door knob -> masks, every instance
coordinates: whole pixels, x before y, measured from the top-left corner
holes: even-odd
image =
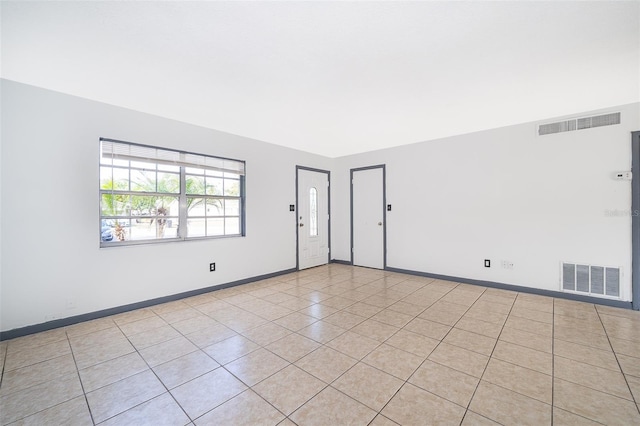
[[[300,222],[299,227],[303,227],[304,225],[305,224],[301,223]]]
[[[382,224],[382,222],[378,222],[378,225],[381,226]]]

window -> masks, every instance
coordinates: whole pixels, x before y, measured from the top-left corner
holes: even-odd
[[[245,163],[241,161],[165,149],[105,139],[101,139],[100,176],[100,236],[101,246],[136,244],[160,241],[244,235],[244,181]]]

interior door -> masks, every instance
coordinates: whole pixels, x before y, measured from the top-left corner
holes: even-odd
[[[310,170],[299,168],[298,173],[297,213],[298,239],[298,265],[300,270],[321,265],[327,264],[329,260],[329,198],[328,194],[329,186],[329,176],[328,172]]]
[[[352,263],[357,266],[362,266],[380,269],[384,269],[385,265],[384,249],[385,241],[385,204],[384,189],[385,179],[384,175],[385,171],[384,166],[377,166],[370,168],[352,169]]]

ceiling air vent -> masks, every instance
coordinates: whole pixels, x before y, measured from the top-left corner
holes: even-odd
[[[562,290],[566,292],[573,292],[586,294],[594,296],[604,296],[620,298],[620,268],[569,263],[563,262],[562,267],[561,275]]]
[[[586,117],[550,123],[542,124],[538,126],[538,134],[539,136],[563,132],[586,129],[591,128],[612,125],[620,124],[621,120],[621,113],[619,112],[596,116]]]

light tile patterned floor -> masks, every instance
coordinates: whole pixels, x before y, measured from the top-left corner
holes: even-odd
[[[241,425],[352,425],[435,424],[489,425],[640,424],[640,312],[348,266],[333,264],[0,343],[0,364],[3,368],[0,389],[0,418],[2,424],[129,425]]]

